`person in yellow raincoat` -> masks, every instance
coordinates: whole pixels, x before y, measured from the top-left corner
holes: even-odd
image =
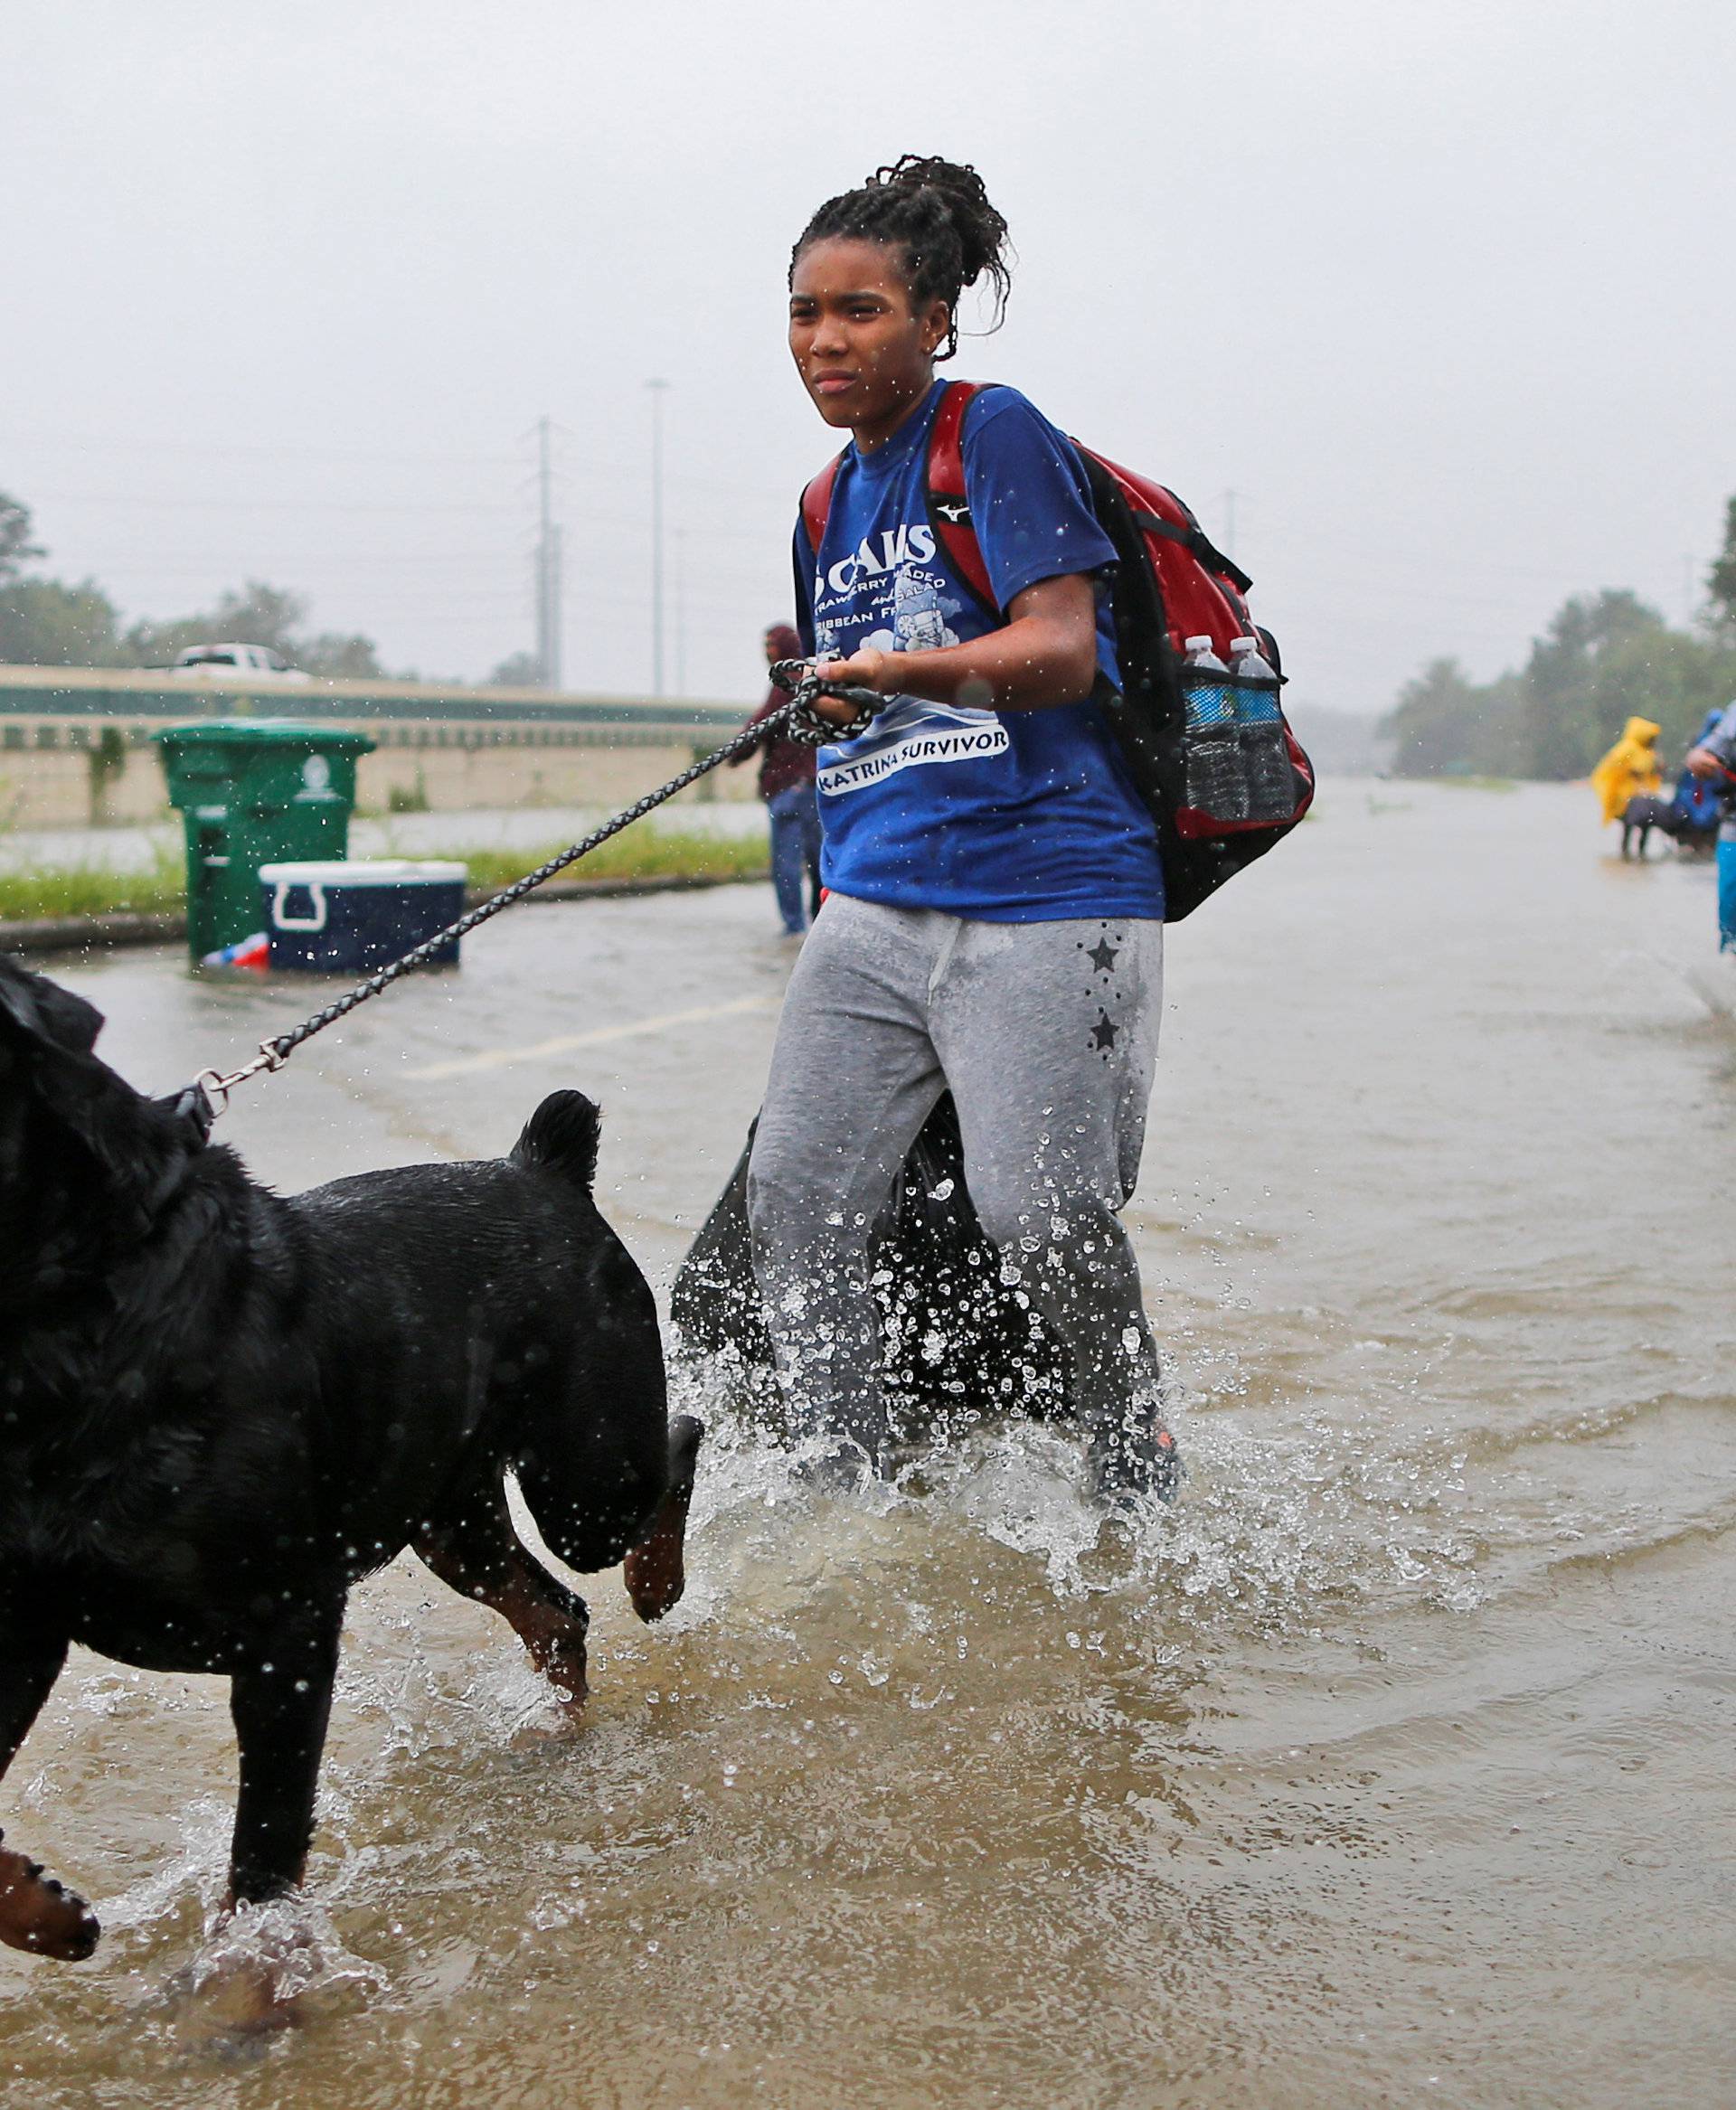
[[[1600,799],[1604,824],[1623,819],[1630,799],[1638,795],[1656,796],[1662,788],[1662,773],[1656,745],[1661,730],[1660,725],[1638,716],[1630,716],[1620,739],[1604,755],[1591,772],[1590,781]]]

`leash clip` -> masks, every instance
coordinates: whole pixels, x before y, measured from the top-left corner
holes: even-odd
[[[227,1108],[232,1089],[259,1073],[274,1074],[285,1066],[288,1057],[269,1040],[259,1042],[259,1053],[232,1072],[222,1073],[211,1067],[197,1073],[190,1088],[201,1094],[208,1112],[208,1123],[213,1123]]]

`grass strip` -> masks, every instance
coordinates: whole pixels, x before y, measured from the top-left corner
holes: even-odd
[[[121,872],[99,866],[72,866],[0,872],[0,922],[125,912],[171,913],[185,909],[184,873],[179,852],[163,852],[150,868]],[[750,881],[766,878],[770,867],[766,840],[631,830],[602,845],[570,870],[572,878],[624,879],[672,877]],[[566,843],[521,848],[418,852],[420,859],[447,859],[466,864],[471,886],[495,891],[561,852]]]
[[[631,829],[609,841],[559,876],[575,879],[691,878],[750,881],[763,879],[769,873],[769,846],[764,836],[738,837]],[[467,865],[471,886],[498,890],[561,852],[566,843],[518,848],[418,852],[431,858],[444,854]]]
[[[17,921],[101,915],[119,912],[173,913],[184,909],[184,875],[180,856],[163,852],[151,866],[135,871],[118,871],[97,865],[60,866],[24,871],[0,871],[0,921]]]

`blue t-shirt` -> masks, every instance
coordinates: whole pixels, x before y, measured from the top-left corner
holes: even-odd
[[[1086,917],[1162,918],[1165,901],[1155,827],[1097,705],[1085,702],[1001,713],[896,696],[863,735],[821,749],[817,777],[824,830],[822,879],[827,887],[855,898],[990,921],[1033,922]],[[893,652],[960,644],[997,626],[938,547],[926,506],[929,438],[944,384],[939,381],[921,409],[871,454],[847,447],[837,469],[823,545],[815,561],[800,523],[796,529],[800,628],[808,650],[841,657],[865,645]],[[966,493],[986,568],[1002,612],[1027,587],[1053,576],[1101,574],[1116,556],[1094,513],[1081,468],[1066,439],[1016,391],[995,386],[971,402],[964,425]],[[1119,685],[1108,593],[1098,578],[1098,663]]]

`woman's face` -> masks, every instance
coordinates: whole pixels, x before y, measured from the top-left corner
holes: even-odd
[[[853,428],[859,445],[871,447],[884,440],[925,396],[933,380],[933,355],[946,338],[950,316],[946,303],[937,299],[915,307],[894,248],[876,241],[842,237],[816,240],[801,251],[792,270],[788,329],[790,349],[806,388],[828,425]]]

